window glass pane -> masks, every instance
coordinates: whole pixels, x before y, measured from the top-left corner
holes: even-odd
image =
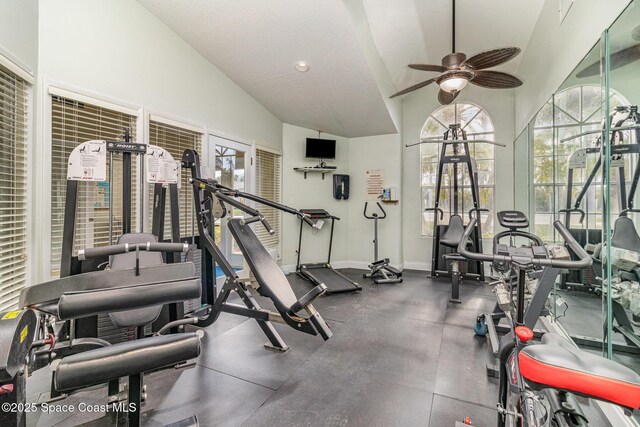
[[[0,311],[17,308],[18,298],[21,290],[26,285],[27,265],[27,186],[28,120],[28,96],[31,89],[29,85],[12,72],[0,66],[0,138],[0,203]]]
[[[553,213],[553,200],[554,192],[552,186],[534,186],[534,200],[535,212],[548,213]]]
[[[177,161],[181,161],[185,149],[195,149],[197,153],[201,151],[202,134],[194,131],[170,125],[160,122],[150,120],[149,125],[149,143],[166,149],[173,157]],[[198,234],[197,226],[193,217],[194,206],[192,189],[188,182],[191,177],[191,171],[182,168],[180,177],[181,183],[179,191],[179,221],[180,237],[187,237],[194,236]],[[171,232],[171,226],[170,203],[167,202],[165,212],[165,226],[163,240],[168,240],[173,239]],[[149,198],[150,202],[149,206],[153,206],[153,202],[154,185],[149,185]],[[148,214],[150,224],[153,212],[150,207]]]
[[[549,183],[549,184],[553,182],[553,171],[554,167],[553,162],[553,157],[549,156],[544,157],[534,157],[533,162],[533,179],[534,183]]]
[[[125,130],[129,130],[132,142],[136,142],[136,117],[131,115],[90,104],[56,96],[51,96],[51,243],[50,274],[54,277],[58,276],[61,261],[62,241],[66,193],[68,157],[77,144],[90,140],[122,140]],[[122,206],[123,170],[122,156],[114,153],[113,168],[113,194],[109,194],[109,182],[78,182],[77,207],[74,230],[73,255],[80,249],[108,245],[122,234],[123,216]],[[131,219],[132,231],[135,231],[137,214],[139,210],[137,203],[137,160],[134,154],[132,161],[132,205]],[[109,234],[109,207],[110,197],[113,205],[112,220],[112,235]],[[109,176],[109,163],[107,163],[107,176]]]
[[[534,143],[534,156],[549,155],[553,154],[553,129],[538,129],[533,131]]]

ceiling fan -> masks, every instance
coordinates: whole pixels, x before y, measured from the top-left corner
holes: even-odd
[[[463,53],[455,51],[455,0],[453,0],[452,27],[452,53],[442,58],[442,65],[418,64],[408,64],[411,69],[436,72],[442,73],[438,76],[422,82],[393,94],[390,98],[406,94],[435,82],[440,86],[438,101],[442,104],[449,104],[453,102],[463,88],[470,82],[480,87],[501,89],[514,88],[522,85],[522,81],[513,75],[498,71],[484,70],[502,64],[510,60],[519,54],[521,50],[516,47],[501,48],[483,52],[469,58]]]

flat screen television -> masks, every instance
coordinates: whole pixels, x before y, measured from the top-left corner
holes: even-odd
[[[306,143],[305,158],[322,159],[335,159],[336,151],[336,140],[323,139],[313,138],[307,138]]]

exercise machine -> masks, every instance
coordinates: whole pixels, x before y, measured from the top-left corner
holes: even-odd
[[[300,218],[299,240],[298,245],[297,256],[296,273],[301,277],[311,282],[316,286],[322,285],[326,287],[326,294],[332,294],[359,291],[363,288],[360,285],[336,270],[331,265],[331,255],[335,225],[335,221],[341,219],[322,209],[301,209],[300,212],[305,216]],[[324,220],[330,220],[331,222],[328,253],[326,262],[316,263],[302,263],[301,261],[303,234],[303,230],[306,223],[314,229],[319,229]]]
[[[511,426],[541,427],[550,425],[559,426],[587,426],[588,422],[574,395],[605,401],[622,407],[628,415],[640,407],[640,375],[614,361],[580,350],[562,336],[549,332],[543,335],[541,343],[534,343],[534,331],[525,325],[526,307],[526,273],[537,267],[556,269],[581,269],[589,266],[593,260],[560,221],[555,221],[554,226],[567,245],[577,256],[578,260],[571,260],[567,248],[558,246],[544,258],[536,256],[532,248],[523,248],[507,255],[472,253],[466,249],[465,239],[469,238],[474,217],[462,238],[457,251],[463,256],[477,261],[505,263],[512,267],[516,280],[516,288],[507,315],[512,331],[501,340],[499,353],[500,363],[498,406],[498,427]]]
[[[424,143],[441,143],[441,148],[437,175],[435,201],[434,206],[425,209],[425,212],[434,212],[434,232],[431,261],[431,278],[446,277],[451,279],[452,290],[450,302],[460,303],[459,288],[463,278],[484,282],[485,278],[483,263],[474,261],[468,262],[465,258],[456,253],[456,249],[465,230],[464,220],[460,213],[464,208],[464,201],[461,197],[460,166],[465,167],[471,193],[472,207],[468,212],[470,220],[474,215],[478,217],[489,209],[480,208],[477,167],[475,161],[470,154],[469,143],[486,143],[503,147],[506,145],[487,140],[468,140],[466,132],[460,124],[451,124],[445,133],[443,139],[430,139],[407,145],[408,147]],[[453,171],[451,182],[453,187],[448,193],[453,211],[449,219],[448,225],[440,224],[438,220],[443,220],[444,213],[440,205],[440,199],[442,194],[445,170],[448,165],[452,165]],[[482,233],[480,221],[476,221],[473,229],[466,243],[471,251],[482,252]]]
[[[17,409],[24,406],[26,401],[26,378],[28,374],[28,358],[35,335],[37,326],[37,320],[34,310],[15,310],[0,312],[0,406],[5,409],[8,404],[10,409],[15,408],[13,411],[4,409],[0,412],[0,426],[15,426],[22,427],[26,425],[25,411]]]
[[[327,341],[333,334],[322,317],[313,306],[313,301],[328,290],[322,283],[317,285],[298,299],[283,272],[258,239],[249,225],[259,223],[272,235],[274,231],[262,214],[257,210],[244,203],[240,199],[250,200],[299,217],[302,221],[312,223],[305,213],[261,197],[225,187],[216,181],[202,177],[199,154],[194,150],[185,150],[182,159],[182,168],[190,170],[198,232],[197,246],[201,251],[202,304],[192,315],[200,317],[199,326],[208,326],[217,320],[222,311],[256,320],[269,341],[265,348],[283,352],[289,348],[271,322],[283,323],[303,333],[319,335]],[[231,218],[228,222],[228,227],[252,273],[253,278],[244,279],[239,276],[215,242],[215,220],[229,215],[227,205],[249,215],[245,218]],[[251,293],[254,288],[260,295],[271,300],[277,311],[262,309]],[[223,286],[218,290],[215,274],[216,265],[220,267],[225,277]],[[228,297],[236,292],[245,306],[229,302]]]
[[[108,257],[110,261],[104,270],[78,274],[27,287],[21,292],[19,306],[38,313],[37,335],[31,346],[29,358],[29,372],[51,365],[52,372],[52,396],[57,400],[81,389],[107,383],[111,416],[117,419],[125,413],[130,427],[141,425],[141,412],[146,393],[143,383],[143,373],[160,369],[190,366],[185,363],[198,357],[200,350],[200,336],[194,332],[165,335],[169,330],[198,322],[197,318],[179,319],[149,337],[144,328],[156,320],[165,305],[200,297],[201,288],[193,263],[165,264],[161,253],[180,252],[187,249],[184,244],[158,243],[153,235],[138,233],[121,235],[116,245],[79,250],[80,260]],[[106,314],[117,328],[134,328],[134,336],[130,340],[111,344],[103,339],[77,336],[78,320],[95,317],[99,314]],[[121,377],[128,377],[127,391],[124,398],[120,388]],[[179,425],[191,426],[198,425],[195,416],[181,421]]]
[[[612,276],[611,285],[612,293],[611,297],[612,305],[612,328],[613,332],[621,334],[627,345],[640,349],[640,338],[635,331],[632,320],[636,315],[632,314],[630,318],[626,311],[631,308],[631,304],[637,305],[635,294],[640,293],[640,238],[634,223],[627,215],[630,210],[626,210],[616,219],[611,240],[611,260]],[[606,261],[601,252],[606,249],[604,245],[598,245],[593,255],[597,281],[601,283],[605,275],[604,266]],[[604,328],[606,341],[607,328]],[[634,209],[631,211],[640,212]]]
[[[378,221],[383,220],[388,216],[378,201],[376,204],[383,215],[381,216],[376,212],[372,212],[371,215],[367,215],[368,202],[365,202],[364,210],[363,214],[366,219],[374,220],[374,262],[369,265],[370,273],[363,274],[363,278],[372,278],[376,284],[387,284],[402,283],[402,271],[390,265],[390,262],[388,258],[378,259]]]
[[[486,336],[490,353],[490,359],[486,365],[486,372],[489,377],[497,378],[499,373],[499,361],[500,341],[501,337],[511,332],[511,326],[508,321],[508,315],[511,303],[512,294],[518,284],[511,266],[507,262],[494,261],[491,265],[493,272],[498,275],[498,280],[492,283],[496,297],[496,303],[491,313],[483,313],[478,316],[474,328],[475,335]],[[547,250],[543,241],[537,236],[523,230],[529,226],[529,222],[525,214],[518,211],[511,210],[498,212],[497,217],[500,225],[507,229],[495,235],[493,241],[493,254],[500,256],[516,256],[521,253],[526,254],[532,254],[536,259],[547,258]],[[526,307],[523,324],[533,330],[539,318],[550,313],[547,306],[548,296],[552,291],[558,277],[568,271],[555,268],[548,268],[542,271],[538,269],[527,270],[524,282],[525,288]],[[539,331],[534,331],[538,338],[543,334]]]
[[[565,216],[564,222],[579,243],[584,247],[588,245],[596,245],[602,241],[602,232],[600,228],[571,227],[572,214],[579,214],[579,225],[583,224],[586,214],[581,207],[595,178],[600,172],[605,173],[601,152],[603,148],[603,133],[607,129],[603,123],[603,129],[585,132],[560,140],[564,142],[590,135],[597,134],[595,146],[577,150],[569,156],[567,163],[567,191],[565,208],[558,211]],[[617,176],[615,180],[618,198],[617,203],[619,212],[634,207],[635,197],[640,176],[640,168],[637,163],[640,153],[640,116],[636,105],[616,107],[609,116],[610,145],[609,149],[610,159],[610,167],[617,169]],[[569,272],[561,283],[561,288],[569,290],[575,289],[600,294],[601,288],[596,282],[593,269]],[[593,154],[600,155],[588,175],[574,202],[573,197],[577,172],[586,169],[588,157]],[[638,155],[627,195],[627,177],[625,169],[625,158]],[[627,140],[624,131],[633,130],[636,138],[631,137]]]

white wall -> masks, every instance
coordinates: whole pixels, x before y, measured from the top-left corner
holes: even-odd
[[[373,245],[374,227],[373,220],[364,219],[363,212],[364,204],[366,200],[366,171],[373,169],[384,169],[384,187],[397,187],[400,195],[402,178],[401,143],[399,134],[391,134],[371,137],[353,138],[349,140],[349,170],[351,186],[348,221],[349,225],[350,241],[348,261],[354,266],[366,269],[369,263],[373,261]],[[390,258],[391,263],[396,266],[401,266],[403,258],[402,247],[402,210],[404,201],[401,197],[399,204],[381,204],[387,213],[387,218],[379,222],[379,258]],[[378,209],[374,202],[369,202],[369,215]]]
[[[41,78],[75,86],[198,123],[202,123],[215,130],[280,150],[282,133],[281,121],[259,104],[158,19],[138,3],[130,0],[41,0],[40,5],[40,32],[39,65]]]
[[[344,266],[340,262],[349,259],[351,249],[349,223],[349,207],[351,200],[337,200],[333,198],[333,187],[332,174],[326,174],[324,181],[319,173],[309,173],[305,180],[303,173],[294,171],[294,167],[313,166],[317,165],[317,161],[305,159],[305,143],[307,137],[318,138],[317,131],[286,124],[283,124],[283,163],[282,184],[283,203],[298,209],[324,209],[342,220],[336,221],[332,257],[336,267]],[[302,262],[326,262],[329,241],[330,223],[328,222],[314,236],[310,227],[305,224],[302,254]],[[296,252],[298,245],[299,220],[291,215],[283,214],[282,267],[288,272],[296,266]],[[329,165],[337,167],[336,174],[349,174],[349,139],[322,133],[321,138],[336,139],[336,159],[325,161]]]
[[[2,0],[0,3],[0,47],[13,58],[9,59],[17,59],[23,67],[28,68],[35,73],[37,68],[38,58],[38,0]]]
[[[460,102],[472,102],[484,108],[492,118],[495,129],[495,141],[507,144],[507,148],[495,147],[495,212],[513,207],[513,164],[514,116],[514,97],[513,90],[490,90],[469,85],[455,101]],[[403,148],[403,230],[403,248],[405,268],[418,269],[428,269],[430,265],[432,238],[421,237],[421,228],[422,204],[420,186],[420,163],[419,146]],[[417,91],[405,98],[403,105],[403,122],[402,145],[418,142],[422,127],[431,113],[441,106],[436,99],[436,87],[424,90]],[[485,249],[490,249],[488,242],[484,244]]]
[[[39,4],[38,93],[38,111],[37,134],[35,140],[36,200],[48,201],[48,177],[44,172],[50,160],[47,156],[46,109],[48,103],[47,84],[76,88],[80,91],[105,97],[137,107],[145,107],[150,111],[206,126],[209,130],[278,150],[282,149],[282,122],[251,97],[135,0],[41,0]],[[36,253],[36,280],[47,278],[46,265],[47,249]],[[34,236],[40,241],[48,242],[49,231],[42,220],[35,224]]]
[[[525,50],[517,74],[525,84],[516,90],[515,101],[515,132],[520,132],[598,40],[602,33],[615,19],[619,15],[630,0],[576,0],[561,25],[559,21],[557,0],[546,0],[528,46]]]

